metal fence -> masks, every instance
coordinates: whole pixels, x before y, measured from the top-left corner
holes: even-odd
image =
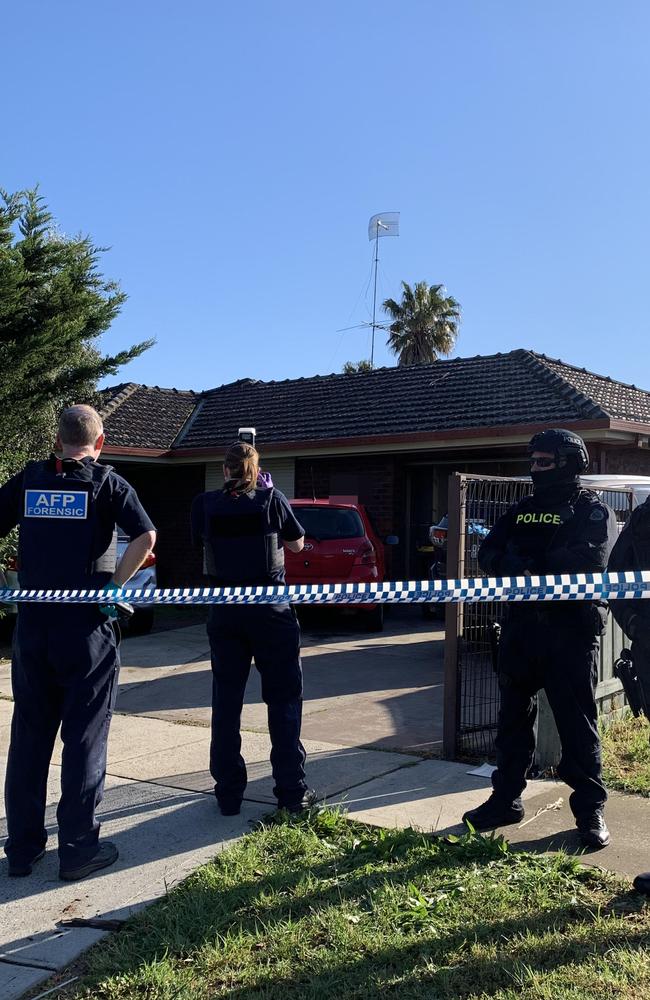
[[[486,759],[493,756],[499,705],[499,692],[497,676],[494,670],[490,639],[492,623],[501,621],[506,610],[503,603],[448,604],[446,614],[444,748],[448,757],[459,755]],[[475,577],[482,575],[477,557],[482,536],[511,505],[530,493],[531,488],[529,480],[499,478],[457,473],[449,481],[448,576]],[[622,634],[610,616],[607,631],[601,643],[599,682],[596,696],[601,711],[610,712],[613,700],[620,697],[620,683],[613,675],[613,664],[622,644]],[[613,508],[622,527],[631,509],[632,495],[630,490],[608,490],[602,494],[603,500]]]

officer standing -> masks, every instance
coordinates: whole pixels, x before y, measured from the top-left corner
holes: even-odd
[[[286,602],[277,604],[214,605],[210,608],[208,624],[213,676],[210,769],[215,782],[215,793],[222,815],[238,815],[247,783],[246,765],[241,754],[240,719],[252,657],[260,674],[263,699],[267,706],[275,796],[280,807],[296,813],[304,807],[307,787],[304,773],[305,752],[300,739],[302,708],[302,681],[299,628],[294,608]],[[275,488],[259,485],[259,455],[251,443],[236,441],[228,450],[224,460],[225,488],[197,496],[190,510],[194,543],[203,545],[207,574],[213,586],[283,585],[284,581],[284,546],[297,553],[304,547],[304,531],[283,494]]]
[[[644,696],[645,705],[650,705],[650,607],[647,601],[619,599],[611,601],[610,606],[613,616],[632,642],[631,652],[635,676]],[[628,570],[650,570],[650,498],[634,510],[612,551],[608,566],[609,571],[620,572]],[[650,871],[638,875],[634,881],[634,887],[645,895],[650,896]]]
[[[5,790],[8,833],[5,849],[9,862],[9,876],[27,876],[44,853],[47,836],[44,823],[48,772],[57,731],[62,728],[61,795],[57,810],[60,878],[74,881],[115,863],[119,853],[112,842],[100,842],[95,810],[102,798],[105,775],[107,737],[116,693],[119,664],[116,637],[110,619],[116,616],[115,605],[24,603],[19,609],[12,660],[13,713]],[[100,416],[92,407],[77,405],[64,410],[59,421],[56,458],[32,462],[0,488],[0,537],[19,524],[19,583],[25,589],[86,589],[121,586],[130,578],[154,547],[155,532],[132,487],[109,467],[97,463],[105,439]],[[117,523],[131,539],[117,568],[114,531]]]
[[[563,751],[557,774],[574,789],[569,801],[582,842],[589,847],[605,847],[610,839],[602,812],[607,796],[602,780],[595,693],[599,647],[598,638],[605,628],[607,610],[603,602],[573,602],[510,603],[502,632],[499,656],[499,680],[501,699],[496,742],[498,766],[492,777],[493,793],[486,802],[463,816],[477,831],[519,822],[525,816],[521,798],[535,750],[534,729],[538,690],[545,689],[558,729]],[[491,576],[538,575],[603,571],[616,536],[615,514],[593,492],[580,488],[579,475],[588,469],[589,458],[583,439],[569,430],[547,430],[534,435],[529,444],[533,493],[512,507],[494,526],[479,549],[479,566]]]

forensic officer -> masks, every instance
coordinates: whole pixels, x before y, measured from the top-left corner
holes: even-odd
[[[610,603],[613,616],[632,642],[631,651],[635,674],[644,696],[645,704],[650,706],[650,604],[646,601],[619,599]],[[613,548],[608,565],[609,571],[618,572],[629,570],[650,570],[650,498],[635,509]],[[643,894],[650,896],[650,871],[638,875],[634,881],[634,887]]]
[[[5,846],[11,876],[30,875],[33,864],[43,856],[47,837],[44,823],[48,771],[58,727],[62,737],[61,795],[57,811],[60,875],[63,880],[80,879],[114,863],[119,855],[114,843],[100,841],[95,811],[102,798],[105,775],[107,737],[116,691],[119,664],[115,632],[109,619],[115,616],[115,605],[24,603],[19,609],[12,660],[13,713],[5,790],[8,836]],[[133,488],[110,467],[97,463],[104,442],[103,425],[98,413],[89,406],[73,406],[61,413],[55,458],[31,462],[0,489],[0,536],[19,525],[19,580],[21,588],[56,589],[115,588],[129,579],[153,548],[156,533]],[[132,540],[116,568],[114,531],[117,523]]]
[[[241,754],[240,719],[252,657],[260,674],[263,700],[267,704],[274,789],[279,807],[296,813],[304,807],[306,787],[304,770],[305,752],[300,739],[302,708],[302,681],[299,628],[294,608],[286,602],[276,604],[214,605],[210,608],[208,624],[213,676],[210,769],[215,782],[215,793],[222,815],[238,815],[247,782],[246,766]],[[259,485],[259,455],[252,444],[238,440],[228,449],[224,462],[225,488],[197,496],[190,511],[194,543],[203,545],[206,571],[212,586],[280,585],[284,583],[284,546],[296,553],[304,547],[304,531],[283,494],[275,488]]]
[[[591,847],[604,847],[610,841],[602,809],[607,797],[601,774],[601,757],[595,698],[599,647],[597,638],[605,629],[606,607],[602,602],[575,602],[510,603],[502,633],[498,665],[501,700],[496,743],[497,768],[492,777],[493,793],[485,803],[463,815],[478,831],[520,821],[525,816],[521,796],[534,755],[534,726],[537,710],[537,690],[544,688],[555,718],[563,751],[557,774],[574,790],[569,799],[582,843]],[[534,435],[529,444],[533,491],[498,520],[479,549],[479,565],[490,576],[538,575],[603,571],[616,536],[615,514],[593,492],[580,488],[579,474],[587,471],[589,460],[585,444],[577,434],[567,430],[547,430]]]

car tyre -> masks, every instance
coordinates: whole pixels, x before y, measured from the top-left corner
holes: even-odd
[[[127,630],[127,634],[132,636],[139,635],[145,635],[150,633],[152,629],[154,620],[154,608],[136,608],[133,615],[128,623]]]
[[[16,623],[17,617],[15,614],[9,612],[0,617],[0,641],[4,643],[11,643]]]
[[[383,631],[384,623],[384,606],[380,604],[369,611],[365,612],[366,620],[366,627],[369,632],[379,632]]]

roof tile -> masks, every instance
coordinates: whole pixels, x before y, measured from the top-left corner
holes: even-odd
[[[267,382],[244,378],[200,394],[127,383],[106,391],[105,423],[109,445],[164,449],[223,448],[234,439],[240,426],[256,426],[259,444],[366,437],[524,424],[558,424],[581,420],[616,418],[650,424],[650,393],[521,348],[507,353],[437,361],[430,364],[385,368],[351,374],[336,374]]]

